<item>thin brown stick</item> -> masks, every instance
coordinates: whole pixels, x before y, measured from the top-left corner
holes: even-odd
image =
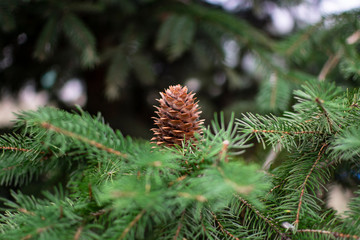
[[[205,226],[203,222],[203,217],[201,213],[200,216],[200,217],[202,229],[205,234],[206,234],[207,231]]]
[[[175,180],[170,182],[169,185],[169,187],[176,183],[181,181],[187,178],[188,175],[186,174],[184,175],[183,175],[179,177]]]
[[[126,158],[128,156],[127,155],[109,147],[105,146],[104,145],[93,140],[91,140],[85,137],[58,127],[57,127],[46,122],[42,122],[41,125],[41,126],[45,128],[67,136],[84,142],[91,145],[96,147],[97,148],[116,155],[119,156]]]
[[[305,188],[308,180],[313,171],[317,165],[322,156],[324,148],[329,144],[325,143],[324,143],[321,148],[319,152],[318,151],[318,156],[312,167],[306,177],[303,184],[302,183],[302,188],[299,201],[297,212],[296,219],[294,223],[294,225],[297,225],[299,222],[300,212],[302,203],[302,199],[304,195],[305,191]]]
[[[30,211],[26,210],[28,209],[23,208],[19,208],[18,211],[22,213],[34,216],[36,215],[34,212]]]
[[[43,227],[39,228],[36,230],[36,234],[39,234],[43,232],[52,227],[53,226],[46,226],[48,227]],[[30,239],[34,237],[34,235],[30,234],[27,235],[20,239],[22,240],[26,240]]]
[[[77,230],[74,236],[73,240],[78,240],[80,237],[84,226],[82,224]]]
[[[281,144],[280,143],[276,143],[278,144],[275,147],[275,149],[270,149],[270,151],[262,167],[262,168],[264,171],[268,171],[272,163],[273,163],[280,152],[281,148]]]
[[[315,100],[318,105],[319,105],[325,116],[329,125],[330,129],[331,132],[332,130],[332,124],[327,112],[323,105],[323,100],[321,100],[321,99],[317,97]]]
[[[119,240],[124,239],[124,238],[130,230],[140,219],[142,217],[146,211],[144,208],[140,213],[136,215],[136,216],[129,224],[124,230],[119,238]]]
[[[324,65],[320,72],[318,76],[319,81],[324,81],[329,72],[337,65],[340,59],[343,52],[344,51],[340,48],[336,53],[330,56]]]
[[[240,201],[253,211],[256,215],[262,219],[272,228],[283,238],[281,239],[286,239],[287,237],[285,233],[281,232],[279,228],[276,225],[274,220],[268,217],[266,217],[259,211],[248,202],[244,199],[239,196],[237,196]]]
[[[296,231],[300,233],[317,233],[321,234],[332,235],[336,238],[345,238],[360,239],[360,236],[347,234],[336,232],[329,231],[325,230],[309,229],[300,229]]]
[[[322,132],[318,131],[306,131],[290,132],[286,131],[270,130],[261,130],[253,129],[252,132],[255,133],[278,133],[286,135],[293,135],[310,134],[322,134]]]
[[[272,87],[271,90],[270,102],[270,106],[272,109],[275,108],[276,104],[276,100],[277,90],[278,90],[277,85],[278,77],[276,73],[272,73],[274,74],[271,74],[270,79],[270,83]]]
[[[211,213],[219,227],[220,227],[221,233],[222,231],[224,235],[225,234],[229,236],[234,239],[238,240],[240,239],[236,237],[223,227],[219,220],[218,220],[216,216],[212,211]]]
[[[186,211],[184,210],[181,215],[180,221],[179,221],[175,235],[173,239],[176,240],[177,240],[178,236],[179,236],[180,232],[181,229],[183,224],[182,223],[182,222],[184,218],[185,213]]]
[[[22,165],[23,164],[18,163],[20,164],[18,164],[11,166],[3,168],[2,171],[7,171]]]
[[[92,187],[91,183],[88,183],[88,188],[89,196],[89,200],[92,201],[93,199],[93,194]]]
[[[297,41],[287,49],[285,54],[288,55],[294,54],[293,53],[298,47],[303,42],[309,39],[309,38],[314,31],[318,29],[319,28],[315,25],[310,31],[306,32],[300,37],[298,41]]]
[[[30,152],[33,150],[29,149],[21,148],[12,147],[4,146],[0,146],[0,149],[5,150],[10,150],[19,151],[26,152]]]

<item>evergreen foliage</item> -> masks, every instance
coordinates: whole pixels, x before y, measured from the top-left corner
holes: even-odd
[[[291,112],[284,112],[282,117],[246,114],[240,119],[231,118],[227,125],[222,114],[214,119],[211,128],[203,129],[203,136],[197,135],[197,145],[184,144],[184,146],[155,148],[147,141],[133,139],[111,129],[100,116],[93,117],[81,110],[71,113],[53,108],[46,108],[20,113],[16,122],[17,133],[1,136],[1,184],[25,185],[30,181],[44,175],[51,175],[58,167],[67,172],[62,182],[54,184],[53,190],[43,192],[39,197],[29,196],[19,192],[12,192],[13,200],[2,199],[6,206],[1,216],[0,228],[2,239],[311,239],[360,239],[360,233],[358,227],[359,197],[355,197],[349,205],[350,211],[342,219],[324,204],[324,194],[336,168],[343,162],[351,161],[357,163],[359,143],[358,125],[360,121],[358,106],[360,100],[358,91],[344,91],[332,83],[309,80],[301,89],[294,91],[296,101]],[[251,138],[256,138],[264,147],[280,145],[289,154],[280,164],[265,171],[254,164],[245,163],[239,155],[250,146]]]
[[[106,96],[113,100],[121,96],[121,90],[137,82],[144,89],[167,87],[165,77],[171,72],[178,79],[186,78],[183,69],[191,65],[192,73],[200,70],[206,91],[216,85],[212,80],[216,74],[226,76],[225,84],[217,86],[224,93],[246,93],[253,84],[259,84],[255,111],[233,117],[254,105],[239,106],[227,123],[223,114],[216,115],[210,126],[197,136],[196,146],[189,144],[172,148],[155,148],[147,141],[123,135],[120,130],[113,130],[100,115],[94,116],[80,109],[70,112],[48,107],[18,114],[13,133],[0,136],[0,185],[14,188],[9,199],[1,198],[0,239],[193,239],[360,239],[360,193],[357,189],[345,215],[340,217],[325,205],[328,187],[344,163],[355,167],[350,170],[359,175],[360,138],[359,91],[350,87],[358,85],[360,56],[359,9],[323,17],[317,24],[297,29],[288,36],[272,36],[271,32],[241,16],[247,11],[231,14],[202,1],[132,0],[64,1],[53,0],[35,1],[1,0],[0,5],[0,44],[5,59],[6,48],[15,50],[12,56],[15,63],[21,59],[26,58],[26,65],[5,65],[6,61],[1,61],[0,77],[5,84],[15,87],[21,79],[40,76],[55,65],[61,79],[73,76],[96,75],[104,83]],[[247,151],[256,141],[272,151],[281,151],[281,155],[267,169],[249,161]],[[239,61],[233,66],[227,64],[224,42],[232,40],[237,44]],[[42,193],[27,194],[26,186],[40,179],[48,185]],[[246,56],[255,61],[255,68],[251,69],[241,66]],[[25,33],[29,41],[24,45],[20,44],[18,37]],[[129,117],[125,109],[117,106],[121,112],[121,118]],[[37,61],[32,61],[21,51],[22,47]],[[167,67],[173,63],[179,68],[175,71]],[[96,84],[97,95],[101,84]],[[28,25],[28,18],[35,24]],[[51,87],[59,88],[59,82]],[[141,99],[140,93],[133,98]]]

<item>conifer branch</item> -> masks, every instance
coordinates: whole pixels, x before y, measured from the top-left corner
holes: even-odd
[[[35,216],[35,213],[31,211],[26,210],[28,209],[23,208],[19,208],[18,211],[22,213],[30,215]]]
[[[226,175],[223,170],[219,167],[217,167],[217,169],[220,173],[226,183],[230,185],[235,191],[239,193],[246,194],[250,193],[254,188],[254,187],[250,185],[251,186],[242,186],[238,184],[230,179],[226,177]]]
[[[319,153],[318,151],[318,156],[316,160],[312,166],[312,167],[306,177],[302,185],[302,188],[300,196],[297,210],[296,219],[294,223],[294,225],[297,225],[299,223],[300,213],[302,203],[302,199],[304,195],[307,182],[310,176],[314,170],[318,163],[321,158],[322,157],[325,150],[324,149],[328,144],[329,143],[324,143],[320,149]]]
[[[53,226],[48,226],[44,227],[41,227],[36,230],[36,234],[40,234],[45,231],[52,227]],[[26,240],[31,239],[35,236],[33,234],[29,234],[27,235],[20,240]]]
[[[276,225],[274,222],[274,220],[269,217],[266,217],[258,210],[247,201],[239,196],[237,196],[239,200],[255,213],[256,215],[262,219],[273,229],[283,238],[281,239],[286,239],[287,237],[285,233],[281,232],[281,231]]]
[[[29,149],[21,148],[12,147],[4,146],[0,146],[0,149],[5,150],[21,151],[22,152],[30,152],[33,150]],[[43,153],[45,152],[40,152]]]
[[[278,133],[286,135],[294,135],[311,134],[323,134],[322,132],[318,131],[287,131],[271,130],[265,130],[253,129],[252,132],[255,133]]]
[[[124,239],[127,234],[131,229],[141,218],[145,213],[146,211],[144,208],[141,212],[136,215],[136,216],[129,224],[124,230],[118,240],[120,240]]]
[[[218,220],[216,216],[212,211],[211,213],[214,219],[219,227],[221,231],[224,235],[227,235],[233,239],[238,240],[240,239],[236,237],[223,227],[219,220]]]
[[[316,233],[321,234],[332,235],[336,238],[345,238],[360,239],[360,236],[355,235],[347,234],[336,232],[329,231],[325,230],[311,229],[298,229],[297,232],[302,233]]]
[[[127,158],[127,155],[123,153],[112,148],[105,146],[104,145],[93,140],[91,140],[85,137],[61,128],[55,126],[47,122],[43,122],[40,124],[43,128],[51,130],[64,135],[78,140],[91,145],[97,148],[124,158]]]
[[[84,227],[82,224],[77,230],[74,236],[73,240],[79,240],[80,237],[83,229]]]
[[[343,52],[342,48],[340,48],[336,53],[336,54],[331,55],[326,62],[320,72],[318,76],[318,78],[320,81],[324,81],[329,72],[337,65],[340,60],[341,56]]]
[[[319,106],[323,112],[326,118],[329,125],[330,130],[332,133],[332,125],[331,121],[329,117],[329,115],[327,111],[324,107],[323,104],[323,100],[317,97],[315,100],[315,101]]]
[[[181,213],[181,217],[179,221],[175,235],[173,239],[176,240],[177,240],[178,237],[180,233],[180,231],[183,225],[183,222],[182,224],[186,210],[183,210],[182,215]]]
[[[289,55],[293,54],[294,51],[304,42],[308,40],[313,33],[314,32],[318,29],[318,26],[316,25],[312,27],[310,27],[312,28],[308,31],[302,34],[295,43],[290,46],[286,51],[285,54],[289,56]]]
[[[18,164],[4,168],[2,168],[2,171],[8,171],[20,166],[24,164],[18,163],[20,164]]]

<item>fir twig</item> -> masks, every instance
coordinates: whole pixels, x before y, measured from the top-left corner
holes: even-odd
[[[79,240],[80,237],[84,226],[82,224],[77,230],[74,236],[73,240]]]
[[[237,196],[239,200],[255,213],[256,215],[262,219],[273,229],[284,239],[288,238],[287,237],[285,233],[281,232],[279,228],[278,228],[274,222],[274,220],[269,217],[266,217],[258,210],[247,201],[239,196]]]
[[[177,240],[178,237],[181,229],[183,225],[183,222],[182,224],[186,210],[183,210],[182,214],[181,215],[180,221],[179,221],[175,235],[173,239],[176,240]]]
[[[271,130],[263,130],[253,129],[252,132],[255,133],[260,133],[258,132],[265,133],[278,133],[286,135],[293,135],[310,134],[322,134],[322,132],[318,131],[294,131],[296,132],[291,131],[287,131]]]
[[[336,53],[330,56],[324,65],[319,74],[318,78],[320,81],[324,81],[328,73],[336,66],[340,59],[343,52],[342,48],[340,48]]]
[[[119,240],[120,240],[124,239],[127,234],[135,224],[139,221],[146,211],[144,208],[141,212],[136,215],[136,216],[129,224],[124,230],[119,238]]]
[[[332,125],[331,121],[329,117],[329,115],[327,111],[324,107],[323,104],[323,100],[317,97],[315,100],[316,102],[319,106],[323,112],[326,118],[329,125],[330,130],[332,133]]]
[[[104,144],[99,143],[95,141],[79,135],[61,128],[57,127],[46,122],[42,122],[41,125],[43,128],[48,129],[75,139],[79,140],[96,147],[97,148],[116,155],[125,158],[127,158],[127,155],[116,150],[103,145]]]
[[[307,182],[310,176],[317,165],[319,161],[323,155],[324,151],[324,149],[328,144],[329,143],[324,143],[320,149],[319,153],[318,151],[318,156],[312,167],[306,177],[303,184],[302,183],[302,188],[299,200],[297,212],[296,217],[296,221],[295,219],[294,225],[297,225],[299,222],[300,212],[302,203],[302,199],[304,195]]]
[[[222,233],[229,236],[233,239],[239,240],[240,239],[236,237],[223,227],[219,220],[218,220],[216,216],[212,211],[211,213],[212,215],[218,226],[219,226]]]
[[[285,54],[289,56],[290,55],[292,55],[295,50],[304,42],[308,40],[313,33],[313,32],[317,31],[319,26],[318,25],[316,25],[309,29],[309,31],[307,31],[298,38],[298,41],[294,42],[294,44],[293,44],[286,50]]]
[[[12,147],[4,146],[0,146],[0,149],[5,150],[21,151],[24,152],[30,152],[33,150],[29,149],[20,148]],[[43,153],[42,151],[41,153]]]
[[[300,229],[296,231],[300,233],[316,233],[321,234],[332,235],[336,238],[345,238],[360,239],[360,236],[355,235],[347,234],[336,232],[329,231],[325,230],[311,229]]]

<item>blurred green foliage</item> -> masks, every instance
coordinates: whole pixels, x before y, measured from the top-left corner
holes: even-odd
[[[324,16],[314,25],[306,25],[293,15],[294,27],[286,34],[278,34],[274,29],[271,8],[278,8],[292,13],[291,9],[300,5],[304,1],[245,1],[229,11],[205,1],[147,0],[99,0],[95,1],[45,0],[40,1],[4,0],[0,4],[0,48],[2,52],[0,68],[0,76],[3,91],[15,92],[30,80],[36,84],[37,89],[46,89],[51,100],[68,109],[59,96],[58,91],[70,78],[79,78],[84,82],[88,98],[85,109],[94,114],[100,111],[113,127],[121,129],[125,134],[149,138],[155,101],[159,92],[170,85],[181,83],[196,91],[203,110],[203,119],[210,120],[215,112],[222,110],[229,115],[232,110],[237,116],[247,111],[278,114],[291,107],[291,92],[310,78],[329,78],[345,86],[357,85],[360,73],[356,65],[359,61],[359,10]]]

